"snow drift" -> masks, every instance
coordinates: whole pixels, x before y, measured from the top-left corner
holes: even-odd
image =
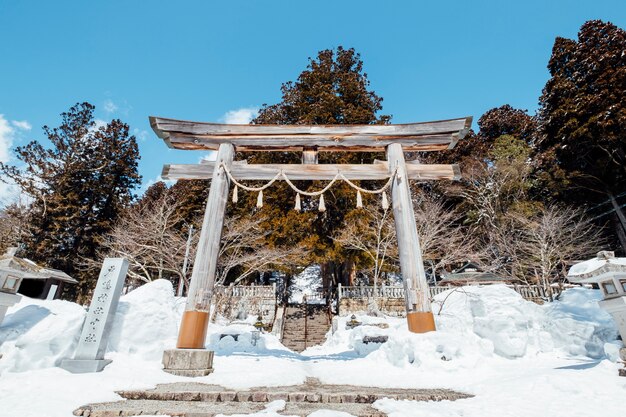
[[[370,355],[372,359],[386,361],[397,366],[453,366],[445,364],[453,361],[455,366],[469,366],[482,358],[494,356],[511,359],[551,352],[561,355],[603,358],[606,352],[614,359],[617,331],[610,316],[598,307],[597,302],[601,297],[598,291],[581,288],[567,290],[558,301],[541,306],[524,300],[514,291],[504,286],[467,287],[438,295],[433,305],[438,331],[420,335],[408,333],[404,319],[358,316],[363,325],[351,330],[344,329],[348,317],[338,319],[337,331],[329,335],[325,346],[311,348],[309,354],[342,353],[359,357]],[[32,300],[25,298],[11,309],[0,329],[0,372],[17,372],[56,366],[65,358],[73,356],[85,315],[85,309],[77,304],[63,301]],[[185,299],[175,298],[170,281],[158,280],[141,287],[121,298],[113,326],[107,352],[140,357],[144,360],[160,361],[163,349],[174,347]],[[207,345],[219,355],[227,355],[236,352],[273,352],[286,350],[273,335],[263,334],[257,341],[253,334],[254,317],[236,324],[219,322],[210,326]],[[364,335],[389,337],[385,344],[363,344]]]
[[[36,300],[23,297],[21,301],[10,309],[0,328],[0,373],[5,371],[18,372],[58,366],[64,358],[72,358],[77,345],[86,313],[86,309],[75,303],[58,300]],[[155,280],[121,297],[111,331],[107,352],[133,356],[149,361],[161,361],[163,350],[175,347],[179,325],[185,305],[185,299],[175,297],[172,285],[168,280]],[[220,354],[239,352],[263,351],[269,349],[285,349],[274,336],[265,334],[257,341],[253,341],[254,322],[256,318],[251,316],[244,322],[232,324],[219,322],[210,326],[207,346]]]
[[[365,316],[357,316],[364,324],[352,330],[346,330],[345,325],[349,318],[339,318],[337,330],[327,341],[327,346],[336,352],[352,348],[360,355],[372,354],[377,358],[397,365],[412,364],[418,365],[445,361],[466,359],[471,362],[480,357],[498,356],[511,359],[551,352],[561,355],[601,358],[605,357],[605,348],[609,350],[611,359],[615,356],[613,344],[617,344],[617,330],[610,315],[600,308],[596,301],[602,298],[599,291],[580,288],[567,290],[558,301],[540,305],[524,300],[518,293],[505,286],[496,285],[481,287],[465,287],[439,294],[432,305],[438,331],[419,335],[408,332],[404,319],[389,318],[383,319]],[[388,336],[388,342],[383,344],[366,344],[362,342],[364,336]],[[389,325],[387,329],[379,327],[383,322]]]

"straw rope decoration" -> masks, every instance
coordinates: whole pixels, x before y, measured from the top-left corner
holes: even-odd
[[[363,188],[355,184],[347,178],[339,171],[335,176],[325,187],[320,190],[311,192],[299,189],[287,176],[282,169],[267,183],[259,187],[255,187],[247,186],[236,180],[226,165],[221,162],[220,166],[235,185],[232,196],[232,203],[238,203],[238,187],[247,191],[254,192],[258,192],[256,208],[261,208],[263,205],[263,191],[271,186],[275,182],[281,178],[296,192],[296,196],[294,210],[301,211],[301,195],[312,197],[319,197],[318,210],[322,212],[326,210],[324,198],[323,194],[327,191],[339,180],[346,182],[351,187],[357,191],[356,200],[356,208],[363,208],[362,197],[362,193],[371,194],[382,194],[381,203],[384,210],[389,209],[389,202],[385,191],[390,187],[394,179],[397,175],[397,167],[393,172],[384,186],[376,190],[371,190]]]

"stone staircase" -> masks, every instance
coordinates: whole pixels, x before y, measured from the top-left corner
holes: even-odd
[[[325,335],[330,328],[327,306],[314,304],[288,305],[285,312],[285,318],[281,342],[288,348],[296,352],[301,352],[309,347],[322,344],[326,339]]]
[[[155,389],[122,391],[117,393],[125,400],[121,401],[85,405],[75,410],[73,415],[84,417],[119,417],[145,415],[166,415],[178,417],[213,417],[219,414],[253,413],[261,411],[272,401],[281,400],[285,401],[285,408],[278,415],[289,415],[306,416],[317,410],[330,410],[347,413],[360,417],[383,417],[387,415],[371,407],[377,399],[390,398],[401,400],[428,401],[453,400],[472,397],[472,395],[444,389],[405,389],[364,387],[322,384],[316,379],[310,378],[302,385],[275,387],[261,387],[248,390],[232,390],[220,386],[193,382],[182,382],[157,385]]]

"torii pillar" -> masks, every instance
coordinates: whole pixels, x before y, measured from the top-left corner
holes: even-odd
[[[429,298],[428,284],[426,279],[412,201],[404,154],[401,144],[395,143],[388,145],[387,150],[388,167],[391,175],[395,171],[396,175],[391,186],[392,202],[401,270],[405,292],[405,304],[409,331],[417,333],[432,331],[436,329]]]
[[[193,268],[186,306],[180,326],[176,349],[164,350],[163,359],[164,371],[175,375],[191,377],[205,376],[213,372],[213,351],[205,350],[205,343],[210,315],[211,301],[215,283],[215,277],[226,205],[229,189],[229,180],[223,166],[230,167],[234,158],[234,146],[229,143],[221,143],[217,152],[217,159],[211,178],[211,184]]]
[[[222,164],[230,169],[234,156],[234,148],[232,144],[222,143],[219,147],[211,181],[211,184],[194,263],[185,311],[181,323],[177,344],[178,349],[203,349],[205,342],[210,313],[211,301],[215,283],[215,276],[220,246],[220,242],[229,190],[229,180]]]

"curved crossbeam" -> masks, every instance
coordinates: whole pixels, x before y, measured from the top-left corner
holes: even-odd
[[[217,149],[221,143],[232,143],[237,151],[301,151],[307,147],[315,147],[322,151],[383,151],[391,143],[399,143],[405,151],[430,151],[450,149],[468,133],[473,117],[418,123],[382,125],[235,125],[186,121],[151,116],[149,120],[154,131],[170,148],[194,150]]]

